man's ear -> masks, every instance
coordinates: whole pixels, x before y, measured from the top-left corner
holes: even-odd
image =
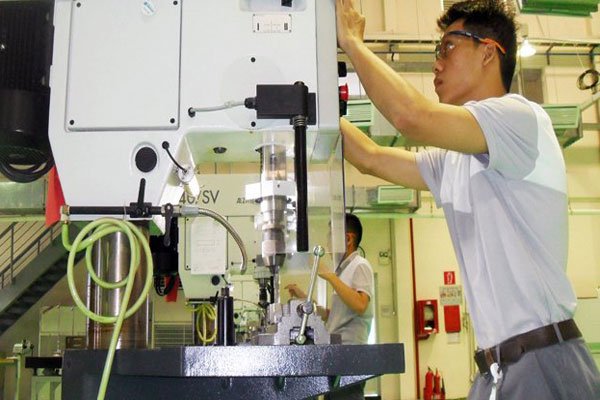
[[[484,44],[484,55],[483,62],[484,66],[486,66],[490,63],[491,63],[493,59],[497,56],[497,51],[495,46],[491,44]]]

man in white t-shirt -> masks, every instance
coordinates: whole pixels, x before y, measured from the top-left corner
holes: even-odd
[[[346,252],[341,262],[334,271],[327,267],[322,261],[319,265],[319,276],[327,281],[333,289],[330,309],[319,309],[319,313],[326,322],[326,328],[330,334],[341,334],[342,344],[366,344],[367,342],[373,316],[373,308],[371,299],[373,294],[373,274],[372,269],[368,261],[359,255],[358,250],[362,237],[362,225],[357,217],[352,214],[345,214]],[[326,395],[327,400],[342,399],[364,399],[364,382]],[[295,284],[290,284],[285,287],[292,297],[306,298],[306,294]]]
[[[398,148],[380,147],[345,119],[341,120],[345,157],[361,171],[407,187],[431,191],[437,205],[443,208],[461,272],[467,301],[479,348],[475,356],[480,371],[469,393],[469,399],[534,399],[589,400],[600,399],[600,374],[573,319],[577,300],[565,273],[568,243],[567,192],[565,164],[550,119],[541,107],[519,95],[508,94],[516,62],[516,25],[513,10],[502,0],[475,0],[456,2],[436,21],[443,35],[435,51],[434,84],[440,103],[430,101],[367,48],[363,41],[365,19],[355,10],[352,0],[336,0],[338,43],[349,58],[373,104],[406,138],[436,148],[415,153]]]

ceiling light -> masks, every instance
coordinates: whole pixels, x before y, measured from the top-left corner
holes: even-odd
[[[519,55],[522,57],[530,57],[536,54],[536,49],[530,44],[529,40],[525,37],[522,42],[519,51]]]

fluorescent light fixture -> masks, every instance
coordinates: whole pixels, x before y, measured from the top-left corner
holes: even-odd
[[[536,49],[530,44],[529,40],[525,37],[523,40],[519,49],[519,55],[522,57],[530,57],[536,54]]]
[[[552,15],[590,17],[592,13],[598,12],[598,4],[599,0],[521,0],[517,0],[521,13],[531,14]]]

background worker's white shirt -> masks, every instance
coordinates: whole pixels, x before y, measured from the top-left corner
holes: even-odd
[[[340,298],[335,291],[332,296],[329,316],[326,326],[329,333],[334,334],[341,334],[343,344],[366,344],[368,339],[373,316],[373,274],[372,269],[368,261],[357,253],[359,252],[354,252],[343,260],[335,271],[340,280],[353,289],[367,294],[370,299],[367,309],[361,316],[350,309]]]

